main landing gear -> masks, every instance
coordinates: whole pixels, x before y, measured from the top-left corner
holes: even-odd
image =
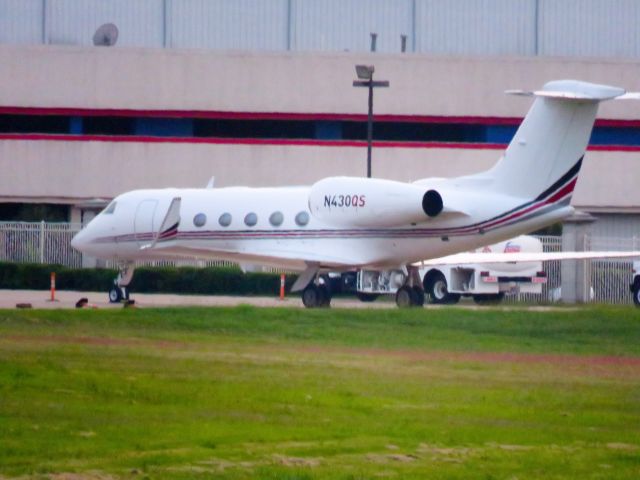
[[[399,308],[422,307],[425,301],[425,291],[424,291],[418,268],[413,266],[408,266],[407,269],[408,272],[405,283],[396,291],[396,303]]]
[[[123,301],[128,301],[130,293],[128,287],[133,277],[135,267],[133,263],[128,263],[119,266],[119,272],[108,294],[110,303],[119,303]]]
[[[323,277],[317,276],[302,292],[302,299],[303,305],[307,308],[327,308],[330,306],[331,298],[331,293],[328,281],[326,281]]]

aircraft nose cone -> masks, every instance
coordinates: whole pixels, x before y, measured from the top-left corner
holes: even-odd
[[[83,251],[83,250],[86,245],[86,236],[84,231],[80,231],[73,237],[70,243],[73,248],[79,251]]]

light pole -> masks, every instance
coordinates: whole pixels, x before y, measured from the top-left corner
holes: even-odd
[[[377,87],[389,87],[389,81],[373,81],[374,65],[355,65],[356,73],[359,80],[353,81],[353,87],[368,87],[368,109],[367,132],[367,178],[371,178],[371,163],[372,141],[373,119],[373,89]]]

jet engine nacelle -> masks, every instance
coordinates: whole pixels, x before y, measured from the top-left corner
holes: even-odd
[[[320,220],[329,224],[340,226],[379,227],[391,227],[424,222],[439,215],[443,209],[443,200],[439,192],[422,185],[418,185],[381,179],[346,177],[331,177],[319,181],[312,186],[309,195],[309,206],[312,214]]]

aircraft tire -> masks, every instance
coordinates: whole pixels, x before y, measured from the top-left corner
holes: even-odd
[[[396,303],[399,308],[408,308],[417,306],[418,299],[412,287],[406,285],[399,288],[396,293]]]
[[[115,285],[109,290],[108,295],[110,304],[111,303],[119,303],[122,299],[122,293],[120,288]]]
[[[302,295],[302,299],[303,305],[307,308],[314,308],[327,307],[330,305],[331,297],[326,287],[320,286],[314,284],[310,284],[303,290]]]
[[[634,303],[636,307],[640,307],[640,282],[635,282],[633,292],[633,297]]]
[[[425,293],[424,289],[419,286],[413,286],[412,289],[413,289],[414,299],[414,305],[420,307],[424,306],[425,300]]]
[[[319,295],[319,304],[318,306],[322,308],[326,308],[330,307],[332,297],[331,292],[329,287],[325,284],[326,285],[320,285],[316,287],[318,291]]]

